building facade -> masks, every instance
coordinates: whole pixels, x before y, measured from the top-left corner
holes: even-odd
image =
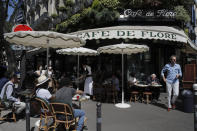
[[[135,0],[130,2],[122,0],[112,0],[111,3],[106,0],[54,0],[28,0],[23,2],[25,2],[26,22],[35,30],[55,30],[59,32],[66,33],[79,36],[80,38],[85,39],[87,43],[85,47],[95,49],[102,46],[122,43],[139,44],[143,44],[148,45],[150,49],[149,52],[130,55],[125,55],[125,77],[130,73],[135,73],[139,80],[144,81],[150,74],[154,73],[160,76],[160,71],[165,64],[169,62],[169,58],[172,54],[177,56],[177,62],[180,63],[184,71],[184,65],[192,63],[196,64],[196,57],[197,45],[195,28],[196,30],[196,2],[192,1],[184,4],[178,2],[174,8],[172,4],[167,6],[159,0],[148,1],[146,0],[140,2]],[[110,74],[114,72],[120,72],[121,68],[121,55],[110,55],[102,54],[97,57],[82,57],[81,61],[85,61],[92,66],[94,72],[100,70],[104,70]],[[54,53],[52,55],[56,55],[57,59],[51,58],[55,70],[71,71],[76,62],[75,57],[67,56],[61,56]],[[67,62],[71,62],[68,66]],[[39,58],[39,61],[44,61]]]

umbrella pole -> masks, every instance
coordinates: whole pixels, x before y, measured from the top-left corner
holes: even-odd
[[[121,103],[117,103],[115,106],[119,108],[128,108],[131,106],[129,104],[125,103],[124,102],[124,57],[123,48],[122,51],[122,102]]]
[[[49,40],[47,38],[47,58],[46,63],[47,67],[46,74],[48,78],[48,62],[49,50],[49,45],[48,47],[49,43]]]
[[[122,103],[124,103],[124,54],[122,52]]]
[[[78,55],[78,61],[77,65],[78,63],[77,68],[77,80],[79,77],[79,53]],[[79,79],[77,82],[77,91],[79,88]]]

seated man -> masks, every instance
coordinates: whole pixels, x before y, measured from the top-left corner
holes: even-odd
[[[55,101],[58,102],[68,104],[72,107],[72,97],[76,94],[83,94],[83,91],[79,90],[75,90],[74,88],[71,88],[72,86],[71,80],[67,78],[63,78],[60,82],[60,83],[59,87],[60,86],[59,90],[55,93],[55,98],[56,96]],[[79,109],[73,109],[74,113],[74,117],[79,117],[78,125],[77,127],[77,131],[81,131],[83,127],[84,123],[85,116],[85,112],[83,110]]]
[[[9,75],[9,80],[3,87],[1,91],[0,97],[2,101],[6,102],[9,105],[7,105],[8,107],[13,106],[16,108],[16,114],[19,114],[20,113],[25,109],[26,105],[23,101],[22,103],[19,98],[15,98],[14,93],[15,93],[14,90],[14,84],[18,82],[17,75],[13,73],[12,73],[10,74]]]
[[[149,85],[160,84],[159,79],[155,77],[157,76],[155,74],[151,74],[147,79],[147,84]]]
[[[155,74],[151,74],[147,79],[147,81],[146,81],[148,85],[160,85],[159,79],[155,77],[157,76]],[[153,93],[153,97],[154,99],[159,100],[160,92],[160,88],[158,87],[154,87],[156,88],[152,88]]]
[[[44,99],[48,101],[49,102],[57,102],[61,103],[70,104],[72,107],[72,97],[76,94],[82,94],[83,92],[79,90],[76,90],[72,88],[69,88],[71,83],[71,81],[67,78],[63,78],[61,81],[59,86],[60,86],[59,90],[53,95],[47,90],[48,84],[49,78],[48,78],[45,76],[40,76],[38,79],[38,84],[36,86],[39,88],[36,91],[36,96]],[[74,113],[74,117],[79,117],[78,125],[77,130],[77,131],[81,131],[83,127],[85,115],[85,112],[83,110],[77,109],[73,109]]]

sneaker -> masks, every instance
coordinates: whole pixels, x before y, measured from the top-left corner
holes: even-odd
[[[168,108],[167,111],[170,112],[171,108]]]
[[[172,106],[173,111],[176,107],[175,105],[172,105]]]

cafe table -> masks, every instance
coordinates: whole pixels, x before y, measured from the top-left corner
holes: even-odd
[[[145,91],[149,91],[150,89],[149,90],[149,85],[145,84],[138,83],[134,84],[137,88],[137,89],[139,92],[139,98],[143,103],[143,94]]]
[[[160,84],[153,84],[149,85],[151,92],[152,90],[153,95],[153,99],[154,99],[158,100],[160,95],[160,88],[163,86]]]
[[[88,99],[82,96],[82,95],[77,94],[72,97],[72,101],[77,102],[78,102],[78,105],[81,110],[81,102],[84,102],[88,100]]]

